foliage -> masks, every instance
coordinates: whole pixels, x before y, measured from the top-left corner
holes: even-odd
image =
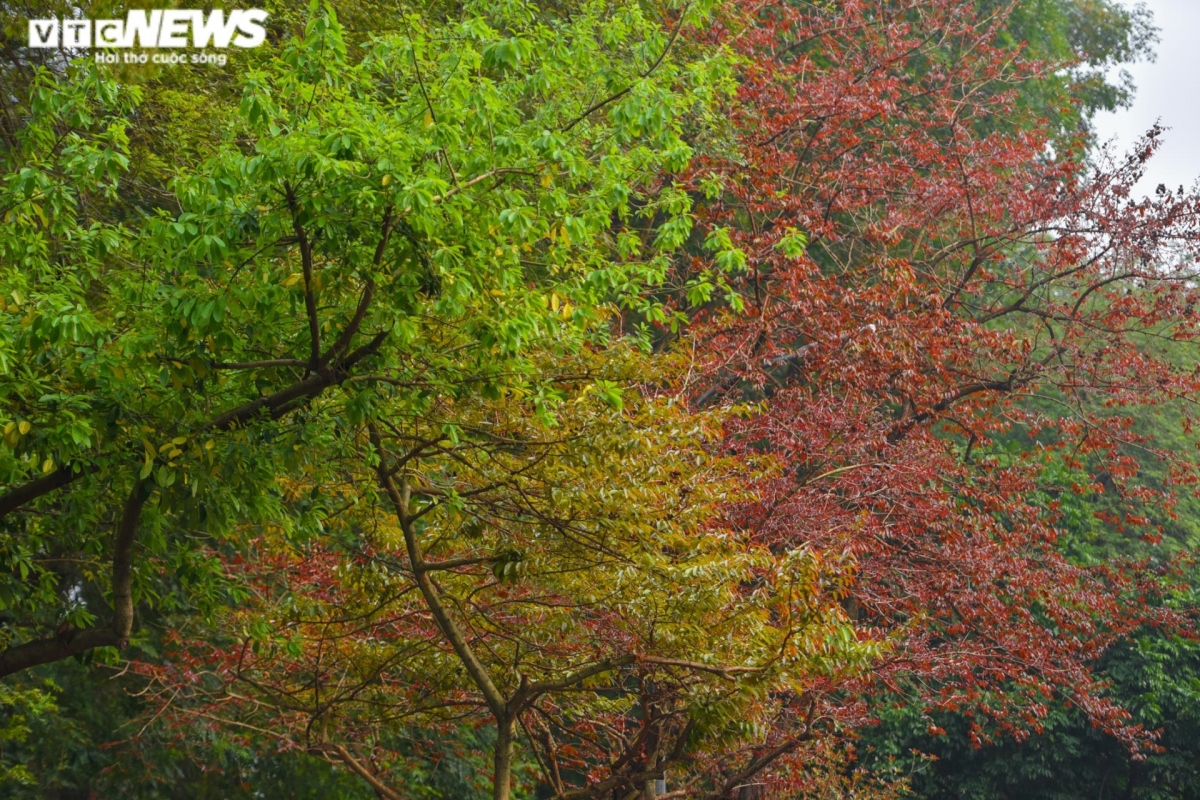
[[[55,677],[52,691],[41,679],[21,677],[10,692],[24,697],[42,691],[55,702],[34,708],[20,706],[28,733],[21,742],[6,738],[3,751],[5,768],[28,779],[3,784],[6,798],[77,798],[118,796],[148,800],[179,797],[216,800],[267,797],[344,800],[367,800],[377,796],[359,777],[300,752],[281,753],[257,741],[248,742],[226,732],[194,727],[187,737],[177,737],[155,724],[147,725],[156,712],[143,691],[145,683],[132,674],[99,669],[69,660],[38,669]],[[408,755],[412,770],[398,783],[410,796],[460,798],[491,796],[490,786],[482,787],[489,773],[480,754],[488,749],[486,730],[482,737],[469,731],[450,740],[398,733],[390,746]]]
[[[291,502],[317,501],[324,531],[322,538],[293,544],[266,538],[242,565],[255,599],[212,632],[189,637],[162,668],[151,670],[167,708],[184,727],[219,718],[365,771],[368,754],[393,787],[412,767],[385,744],[397,724],[451,734],[465,724],[493,723],[498,730],[497,774],[517,732],[557,793],[581,797],[628,791],[659,770],[694,788],[717,781],[702,765],[763,742],[786,743],[778,724],[790,713],[773,700],[800,674],[852,672],[869,665],[879,648],[858,645],[836,600],[848,577],[847,566],[808,549],[768,550],[711,523],[716,506],[735,497],[728,464],[704,456],[698,444],[713,436],[712,419],[691,415],[671,401],[595,390],[650,377],[650,366],[640,357],[625,365],[610,351],[602,368],[581,357],[573,368],[590,378],[559,377],[562,396],[553,427],[546,427],[528,397],[433,402],[419,416],[405,411],[385,391],[376,398],[378,423],[340,458],[338,479],[292,489]]]
[[[1089,125],[1091,116],[1099,110],[1113,111],[1130,105],[1136,88],[1124,66],[1141,60],[1154,61],[1153,45],[1159,41],[1151,13],[1144,3],[1125,4],[1102,0],[1039,0],[1014,4],[1009,10],[1003,3],[990,1],[976,4],[981,14],[996,13],[1006,16],[1000,38],[1009,46],[1020,47],[1025,57],[1042,63],[1043,69],[1035,80],[1024,75],[1017,100],[1024,108],[1018,118],[1026,120],[1047,119],[1069,136]]]
[[[1196,480],[1192,448],[1159,451],[1166,463],[1157,480],[1143,481],[1128,450],[1129,407],[1194,397],[1196,372],[1146,343],[1166,338],[1189,350],[1197,333],[1195,267],[1200,198],[1166,191],[1147,201],[1130,200],[1131,189],[1158,144],[1154,130],[1122,161],[1091,160],[1079,121],[1106,101],[1082,96],[1071,71],[1104,62],[1088,49],[1116,33],[1100,50],[1125,57],[1146,44],[1143,23],[1109,5],[1088,7],[1107,20],[1090,44],[1062,29],[1067,4],[992,4],[923,0],[786,5],[732,4],[710,35],[743,56],[738,97],[730,112],[738,153],[705,153],[690,173],[695,192],[711,189],[699,212],[702,233],[723,230],[745,254],[746,269],[732,282],[744,305],[710,302],[691,329],[699,366],[689,377],[694,407],[754,399],[763,413],[727,424],[726,445],[735,452],[774,455],[784,469],[763,482],[737,521],[761,542],[781,547],[797,542],[854,555],[859,573],[846,606],[865,636],[888,637],[896,646],[866,681],[807,681],[803,689],[849,729],[867,725],[886,704],[902,701],[923,713],[960,712],[968,745],[1039,730],[1050,707],[1066,702],[1133,751],[1152,747],[1153,733],[1112,695],[1091,668],[1106,649],[1145,625],[1186,632],[1194,608],[1167,608],[1146,601],[1162,579],[1153,565],[1108,561],[1073,562],[1059,549],[1065,509],[1038,492],[1047,464],[1088,472],[1085,487],[1101,484],[1166,512]],[[1119,521],[1135,536],[1157,537],[1156,520],[1126,505]],[[681,261],[670,280],[680,297],[698,260]],[[1025,48],[1015,38],[1045,20],[1046,36]],[[1028,435],[1005,451],[990,445],[1018,426]],[[1050,415],[1023,401],[1048,396],[1058,410]],[[1068,94],[1076,104],[1051,115],[1041,111]]]
[[[932,755],[912,783],[913,793],[921,797],[1026,797],[1063,798],[1109,796],[1152,797],[1189,797],[1198,783],[1195,727],[1200,716],[1197,668],[1200,645],[1195,638],[1147,627],[1114,644],[1091,668],[1106,682],[1105,692],[1130,711],[1134,721],[1157,733],[1154,747],[1135,755],[1089,723],[1086,716],[1062,701],[1051,701],[1035,729],[1021,741],[999,739],[980,749],[965,746],[962,734],[968,720],[960,714],[934,711],[919,704],[902,704],[899,697],[877,704],[880,725],[863,730],[864,763],[886,775],[905,762],[900,755],[919,751]],[[1196,517],[1187,511],[1194,498],[1181,497],[1182,514],[1142,504],[1103,479],[1093,482],[1088,470],[1052,462],[1043,472],[1034,501],[1058,509],[1062,549],[1076,563],[1096,564],[1133,556],[1161,566],[1165,591],[1150,591],[1147,600],[1186,610],[1196,609],[1196,577],[1189,531]],[[1127,447],[1144,482],[1161,484],[1165,463],[1154,450],[1171,450],[1186,441],[1177,402],[1165,406],[1133,408],[1130,435],[1142,434]],[[1145,513],[1162,531],[1162,540],[1138,538],[1122,521],[1127,513]],[[1001,451],[1025,446],[1004,436],[992,448]],[[1182,589],[1168,588],[1182,579]],[[1009,435],[1021,439],[1020,430]]]
[[[30,704],[28,668],[41,666],[78,692],[96,678],[83,664],[132,657],[145,701],[102,700],[135,722],[147,797],[174,784],[224,796],[303,791],[383,796],[552,793],[560,798],[644,794],[659,776],[686,797],[796,797],[901,791],[875,780],[921,766],[899,743],[927,735],[947,762],[981,764],[990,756],[966,748],[1009,736],[1089,749],[1149,757],[1191,723],[1188,686],[1167,676],[1191,669],[1190,601],[1165,603],[1184,583],[1152,540],[1191,544],[1182,494],[1197,478],[1189,440],[1146,442],[1128,410],[1146,402],[1186,424],[1195,375],[1197,196],[1179,192],[1129,200],[1159,132],[1122,161],[1089,152],[1090,113],[1127,102],[1128,87],[1103,78],[1109,65],[1145,55],[1154,36],[1145,13],[1102,0],[887,0],[727,4],[575,1],[275,7],[271,41],[231,72],[134,74],[11,47],[6,49],[0,213],[0,585],[5,643],[0,669]],[[842,736],[882,716],[890,732],[874,778],[847,764]],[[55,741],[86,755],[108,734],[91,722]],[[123,763],[103,780],[129,794],[140,770]],[[45,760],[58,743],[12,761],[66,776]],[[1031,757],[1005,779],[1044,769]]]
[[[743,713],[800,665],[828,672],[864,660],[833,601],[844,570],[802,547],[777,554],[698,529],[718,490],[692,424],[667,400],[642,400],[630,375],[587,362],[608,348],[608,303],[652,322],[668,322],[661,306],[642,294],[666,271],[665,254],[688,238],[690,197],[657,177],[687,164],[679,125],[720,79],[719,62],[676,63],[668,53],[686,17],[659,27],[638,6],[577,8],[568,23],[514,6],[441,26],[412,15],[405,35],[377,40],[352,62],[333,13],[316,13],[299,41],[247,77],[241,107],[199,164],[182,164],[165,201],[134,220],[116,192],[130,153],[123,121],[139,98],[80,65],[58,84],[47,71],[35,72],[28,119],[9,151],[6,295],[12,298],[6,353],[23,372],[7,375],[10,542],[32,553],[11,588],[14,639],[58,625],[53,634],[10,646],[2,658],[7,673],[102,646],[124,648],[132,630],[134,601],[166,621],[196,614],[220,624],[223,604],[249,604],[254,638],[267,635],[251,575],[230,583],[228,564],[270,568],[295,552],[309,565],[400,543],[437,625],[416,633],[468,667],[482,706],[497,722],[496,796],[507,796],[514,722],[552,691],[641,662],[640,681],[657,683],[658,717],[600,691],[595,702],[621,727],[638,716],[682,754],[696,741],[719,746],[765,735]],[[544,582],[542,603],[574,598],[577,614],[527,621],[526,681],[510,684],[503,640],[468,647],[455,638],[444,605],[458,590],[451,566],[437,589],[427,578],[416,518],[445,550],[485,548],[466,562],[491,568],[461,574],[463,598],[514,579]],[[329,713],[318,667],[308,728],[320,719],[321,739],[303,746],[373,778],[337,739],[377,725],[385,691],[362,721]],[[390,694],[391,707],[432,691],[437,666],[417,661]],[[392,538],[362,540],[356,525],[378,530],[379,486],[362,494],[363,479],[394,492]],[[553,649],[546,624],[593,630],[594,644]],[[610,786],[659,767],[637,742]],[[393,610],[352,583],[353,596],[309,613],[341,614],[347,606]],[[369,638],[347,642],[349,669],[371,672]],[[479,544],[474,526],[451,539],[465,515],[503,525]],[[445,498],[415,510],[407,504],[412,479]],[[554,713],[589,726],[595,717],[568,695]],[[312,580],[337,593],[344,574],[332,563]],[[348,531],[318,494],[350,501]],[[614,484],[595,509],[577,487]],[[323,650],[323,639],[309,635],[283,651]],[[303,674],[283,660],[263,665],[290,680]],[[626,599],[593,620],[588,608],[623,595]],[[608,762],[584,752],[564,768]],[[178,676],[181,664],[169,659],[155,678]],[[605,618],[623,607],[632,630]],[[113,606],[112,622],[96,621],[106,600]],[[142,633],[142,653],[155,658],[154,642]],[[629,742],[598,742],[600,756]],[[594,564],[579,538],[601,548]],[[112,526],[111,570],[102,564]],[[88,231],[102,246],[78,248]]]
[[[26,689],[0,685],[0,743],[7,750],[27,742],[37,720],[51,716],[57,711],[54,696],[58,687],[48,681],[43,687]],[[7,759],[0,763],[0,786],[5,786],[7,791],[12,791],[17,786],[36,783],[34,776],[25,765]]]
[[[662,272],[661,251],[687,232],[687,195],[651,186],[659,170],[685,163],[689,149],[678,137],[679,117],[710,92],[710,63],[678,67],[660,50],[636,50],[655,24],[632,7],[620,15],[594,5],[565,28],[494,4],[487,14],[445,27],[430,27],[376,43],[360,62],[349,64],[335,16],[320,14],[271,67],[248,74],[240,111],[211,158],[177,175],[172,202],[133,224],[106,217],[128,159],[124,121],[137,94],[80,65],[63,82],[37,72],[28,119],[5,154],[3,365],[5,514],[7,557],[16,577],[3,584],[8,606],[24,613],[11,637],[67,623],[72,631],[10,649],[1,659],[7,671],[101,645],[121,645],[129,634],[131,593],[166,608],[224,602],[210,557],[200,557],[193,541],[225,542],[236,523],[278,518],[277,477],[321,460],[319,449],[342,423],[361,424],[369,402],[356,373],[399,365],[414,404],[439,391],[526,386],[549,412],[522,352],[532,340],[556,340],[565,352],[598,335],[603,302],[623,300],[654,316],[639,288]],[[85,603],[62,605],[66,584],[88,587],[112,572],[114,624],[88,627],[94,614]],[[611,217],[662,220],[653,242],[609,233]],[[591,109],[572,87],[620,86],[609,107]],[[341,404],[310,412],[312,401],[338,385]],[[527,39],[505,37],[495,25],[524,27]],[[436,103],[419,87],[428,80],[440,88]],[[608,261],[601,254],[620,244],[624,258]],[[132,563],[134,535],[142,555]],[[68,555],[76,567],[56,567]]]
[[[151,631],[134,629],[135,610],[181,628],[218,619],[220,609],[255,600],[229,567],[272,543],[284,557],[306,542],[321,542],[335,509],[293,501],[292,486],[317,489],[367,477],[393,443],[363,450],[367,429],[416,430],[452,458],[480,455],[479,472],[513,467],[515,441],[488,439],[493,414],[509,415],[532,446],[584,404],[609,409],[607,447],[642,446],[637,418],[621,418],[639,388],[586,365],[589,353],[623,352],[606,320],[622,308],[650,321],[668,322],[662,306],[646,293],[665,273],[668,254],[689,236],[691,197],[659,176],[685,167],[691,151],[680,135],[687,119],[702,119],[725,75],[720,52],[677,58],[675,40],[706,10],[588,2],[561,13],[520,4],[482,4],[450,20],[408,13],[399,31],[349,49],[335,12],[315,6],[301,34],[245,76],[238,114],[219,117],[216,140],[197,145],[150,207],[122,203],[140,91],[124,88],[87,63],[29,71],[28,114],[4,149],[1,394],[6,438],[0,466],[7,488],[0,501],[10,573],[4,576],[9,647],[0,656],[4,675],[78,654],[110,659],[133,638],[146,658],[159,659]],[[704,455],[694,442],[664,456],[688,465]],[[491,562],[516,574],[522,563],[510,548]],[[497,765],[496,793],[507,796],[511,764]],[[793,557],[804,576],[821,573],[814,555]],[[541,670],[552,676],[571,664],[551,652]],[[380,513],[371,488],[353,517]],[[514,715],[505,713],[498,731],[510,752]],[[822,625],[837,626],[836,605],[814,624],[819,646]],[[452,472],[425,476],[455,495]],[[670,509],[620,508],[653,521]],[[584,473],[558,472],[564,493]]]
[[[864,733],[865,764],[879,765],[885,775],[889,769],[885,761],[918,749],[934,758],[918,771],[911,790],[918,797],[997,798],[1016,796],[1062,800],[1087,797],[1194,798],[1198,782],[1197,725],[1200,720],[1199,648],[1196,641],[1148,629],[1114,646],[1095,666],[1111,683],[1110,693],[1133,714],[1133,719],[1160,734],[1153,749],[1136,759],[1115,740],[1093,727],[1077,709],[1053,703],[1040,723],[1040,730],[1022,741],[1002,740],[981,749],[965,746],[966,719],[959,715],[936,712],[913,705],[881,706],[881,726]]]

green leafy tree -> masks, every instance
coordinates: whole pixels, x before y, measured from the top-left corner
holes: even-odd
[[[533,341],[556,340],[567,353],[604,330],[592,325],[609,302],[625,303],[647,319],[663,318],[642,291],[662,276],[667,253],[689,235],[688,194],[658,183],[659,173],[683,167],[691,151],[679,136],[684,118],[705,103],[721,78],[720,60],[679,62],[671,51],[675,32],[697,12],[688,8],[672,29],[639,5],[582,4],[568,17],[538,14],[518,3],[473,8],[452,23],[408,16],[406,33],[375,40],[352,62],[333,12],[315,12],[302,37],[246,78],[240,107],[203,163],[181,166],[165,205],[140,218],[118,203],[129,151],[129,118],[139,96],[83,64],[60,80],[41,70],[29,93],[29,116],[5,151],[0,246],[0,392],[5,440],[0,465],[4,559],[11,569],[0,590],[12,615],[0,671],[5,674],[100,647],[124,647],[133,633],[135,603],[178,610],[234,601],[199,543],[234,548],[233,523],[287,519],[275,484],[281,476],[322,463],[322,449],[368,414],[367,375],[383,375],[417,405],[440,393],[544,391],[524,353]]]

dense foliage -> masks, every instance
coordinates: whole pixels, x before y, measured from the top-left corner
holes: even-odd
[[[1198,195],[1163,189],[1143,200],[1133,190],[1161,135],[1156,129],[1123,157],[1097,147],[1090,115],[1128,103],[1132,87],[1111,69],[1152,52],[1149,13],[1103,0],[676,1],[672,0],[272,5],[268,41],[221,68],[100,67],[78,53],[26,49],[23,18],[74,13],[51,3],[19,7],[0,62],[0,569],[3,787],[32,796],[229,797],[801,797],[1189,797],[1197,785],[1196,500],[1190,409],[1196,390]],[[93,19],[119,12],[99,2],[80,9]]]
[[[1194,270],[1198,201],[1194,195],[1167,192],[1135,201],[1130,191],[1156,146],[1153,131],[1136,152],[1113,164],[1085,160],[1086,128],[1029,113],[1029,100],[1070,85],[1033,51],[1009,47],[1008,12],[932,0],[928,2],[736,7],[714,39],[734,43],[747,60],[736,104],[737,160],[712,157],[696,165],[695,181],[721,179],[726,191],[701,211],[708,226],[727,226],[750,266],[737,284],[747,308],[737,314],[714,304],[692,328],[706,375],[692,385],[698,407],[725,397],[766,397],[764,414],[727,426],[729,446],[741,452],[773,452],[785,463],[740,518],[761,541],[779,545],[801,541],[854,555],[859,573],[849,604],[866,637],[893,637],[897,645],[864,685],[812,683],[833,714],[857,727],[874,716],[872,693],[911,692],[933,708],[966,712],[973,742],[1039,728],[1051,697],[1065,697],[1092,720],[1136,749],[1148,734],[1105,692],[1087,665],[1137,627],[1188,625],[1170,609],[1150,601],[1158,576],[1133,564],[1072,562],[1060,548],[1061,508],[1037,494],[1048,465],[1060,462],[1101,475],[1124,497],[1114,522],[1158,536],[1139,503],[1170,505],[1173,491],[1195,481],[1190,455],[1173,456],[1167,481],[1152,487],[1138,480],[1138,461],[1120,447],[1132,438],[1119,408],[1194,395],[1196,374],[1146,344],[1157,336],[1189,343],[1196,334]],[[993,449],[1014,427],[1027,431],[1026,448]],[[1056,406],[1049,414],[1029,401],[1045,396]]]

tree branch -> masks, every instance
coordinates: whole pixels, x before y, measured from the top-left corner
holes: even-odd
[[[78,471],[74,468],[79,465],[67,462],[49,474],[14,488],[0,496],[0,518],[25,504],[70,484],[92,470],[90,467],[81,467]]]
[[[372,422],[368,428],[371,441],[380,458],[376,470],[379,482],[392,504],[401,528],[417,585],[434,619],[483,695],[488,706],[499,724],[504,724],[509,718],[507,699],[495,685],[482,662],[478,658],[455,621],[450,616],[441,599],[440,593],[429,576],[409,511],[408,488],[405,483],[403,491],[397,487],[388,468],[378,429]]]
[[[355,773],[366,781],[379,795],[387,800],[405,800],[401,796],[384,784],[369,770],[353,757],[345,747],[339,744],[335,744],[316,749],[323,754],[332,752]]]
[[[673,666],[695,671],[705,672],[729,678],[736,674],[750,674],[764,672],[764,667],[750,667],[738,666],[728,667],[684,660],[649,656],[644,656],[638,660],[642,662],[666,666]]]
[[[300,223],[295,195],[290,184],[285,184],[286,199],[292,219],[293,227],[300,247],[304,286],[305,303],[310,335],[310,353],[309,368],[315,372],[320,362],[320,333],[313,278],[313,256],[311,243],[304,228]]]
[[[375,353],[388,335],[386,331],[378,334],[367,344],[352,353],[335,369],[310,376],[270,395],[263,396],[226,412],[203,426],[200,430],[228,430],[246,422],[264,412],[275,420],[295,407],[295,402],[315,398],[328,387],[339,383],[347,377],[349,369],[364,358]]]
[[[134,485],[125,503],[114,539],[112,573],[112,593],[113,613],[111,622],[107,625],[78,631],[68,631],[45,638],[10,647],[0,654],[0,678],[32,667],[64,659],[98,647],[110,646],[122,649],[127,646],[133,621],[132,582],[132,554],[143,507],[150,494],[144,481],[138,480]]]
[[[214,369],[229,370],[243,370],[263,368],[282,367],[304,367],[308,365],[308,362],[298,359],[284,358],[250,362],[234,362],[230,363],[222,362],[215,362],[211,365]]]
[[[244,404],[222,414],[199,428],[199,432],[210,430],[229,430],[242,424],[265,412],[274,420],[295,409],[297,402],[315,398],[327,388],[344,380],[349,369],[365,358],[376,353],[388,335],[387,331],[376,334],[372,340],[349,355],[333,371],[325,370],[326,374],[311,376],[279,391]],[[0,518],[26,504],[72,483],[87,473],[95,470],[95,466],[83,466],[76,472],[74,463],[66,463],[51,473],[12,489],[0,496]],[[297,360],[292,366],[306,366],[307,362]],[[274,366],[274,363],[260,362],[259,366]]]
[[[523,699],[531,700],[540,694],[565,689],[590,677],[614,670],[633,663],[639,659],[631,653],[613,658],[606,659],[586,667],[557,680],[538,681],[526,684],[522,691]]]
[[[342,352],[348,348],[366,316],[371,304],[376,286],[374,275],[368,275],[354,315],[339,338],[321,358],[319,363],[323,367],[329,364]],[[380,235],[373,258],[373,267],[378,268],[382,263],[394,225],[393,209],[390,205],[385,211],[382,219]]]
[[[621,90],[594,104],[587,109],[563,129],[564,133],[568,132],[596,111],[628,94],[636,86],[636,81],[631,83]],[[644,80],[656,71],[672,48],[686,19],[690,4],[683,8],[676,26],[668,42],[653,64],[639,76],[638,80]]]
[[[728,779],[720,789],[707,795],[704,800],[723,800],[729,796],[731,791],[761,771],[782,756],[798,747],[807,735],[789,739],[751,762],[748,766]]]

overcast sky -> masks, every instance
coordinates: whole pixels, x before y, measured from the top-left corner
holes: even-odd
[[[1129,109],[1097,115],[1096,126],[1102,141],[1115,137],[1123,149],[1158,120],[1169,129],[1164,136],[1164,144],[1151,162],[1148,171],[1139,187],[1148,194],[1161,182],[1173,187],[1192,184],[1200,175],[1200,0],[1144,0],[1154,15],[1155,25],[1160,29],[1156,63],[1137,63],[1127,68],[1132,75],[1137,88],[1133,106]],[[1125,0],[1131,6],[1134,0]]]

